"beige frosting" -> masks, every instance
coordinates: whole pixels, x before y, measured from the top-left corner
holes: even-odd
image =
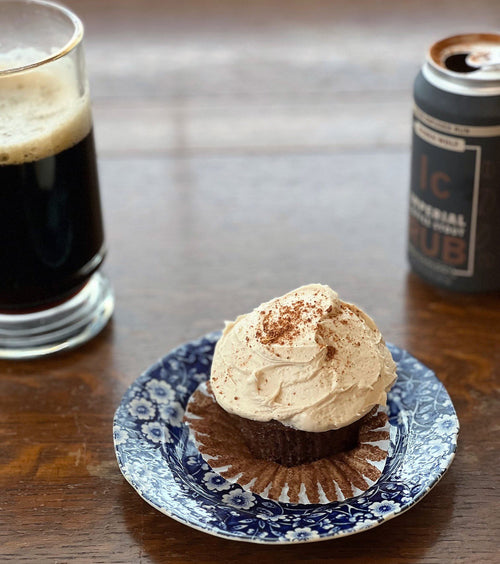
[[[377,327],[371,318],[354,305],[341,301],[332,289],[325,285],[311,284],[297,289],[283,296],[261,305],[249,314],[239,316],[234,322],[227,322],[221,338],[217,344],[212,365],[211,382],[215,397],[220,406],[227,412],[258,421],[275,420],[300,430],[318,432],[341,428],[361,418],[375,405],[385,405],[388,391],[396,379],[396,366]]]

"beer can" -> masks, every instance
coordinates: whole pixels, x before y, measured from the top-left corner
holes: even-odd
[[[456,35],[437,42],[430,47],[426,60],[415,81],[414,96],[408,254],[412,269],[425,280],[435,285],[458,291],[469,292],[500,290],[500,35],[483,33]]]

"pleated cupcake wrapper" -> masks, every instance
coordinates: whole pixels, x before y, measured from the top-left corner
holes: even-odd
[[[339,501],[360,495],[375,483],[381,475],[387,458],[390,442],[389,431],[390,427],[385,407],[379,406],[372,409],[359,431],[359,445],[351,450],[312,462],[293,467],[286,467],[274,462],[255,458],[248,449],[241,434],[235,427],[232,418],[217,403],[207,388],[207,383],[202,383],[189,400],[184,418],[189,427],[191,437],[203,458],[212,469],[231,483],[237,483],[245,490],[269,499],[285,503],[322,504]]]

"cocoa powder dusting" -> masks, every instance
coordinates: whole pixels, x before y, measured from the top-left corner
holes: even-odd
[[[262,330],[256,330],[256,338],[264,345],[277,343],[281,345],[291,344],[296,337],[300,334],[300,326],[301,322],[312,322],[311,314],[315,314],[319,316],[323,315],[323,310],[316,306],[309,304],[302,300],[299,300],[291,305],[279,305],[278,310],[274,316],[272,310],[265,312],[261,311],[262,319]]]
[[[332,360],[334,357],[336,352],[336,348],[332,346],[327,346],[326,360]]]

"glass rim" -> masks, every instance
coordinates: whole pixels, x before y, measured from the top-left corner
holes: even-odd
[[[84,27],[81,20],[72,10],[61,4],[47,0],[0,0],[0,5],[4,3],[19,4],[33,4],[43,6],[54,9],[65,15],[70,20],[73,25],[73,33],[69,40],[59,49],[54,54],[29,64],[5,69],[0,69],[0,76],[10,75],[23,72],[43,66],[56,60],[68,54],[80,44],[83,38],[84,32]]]

